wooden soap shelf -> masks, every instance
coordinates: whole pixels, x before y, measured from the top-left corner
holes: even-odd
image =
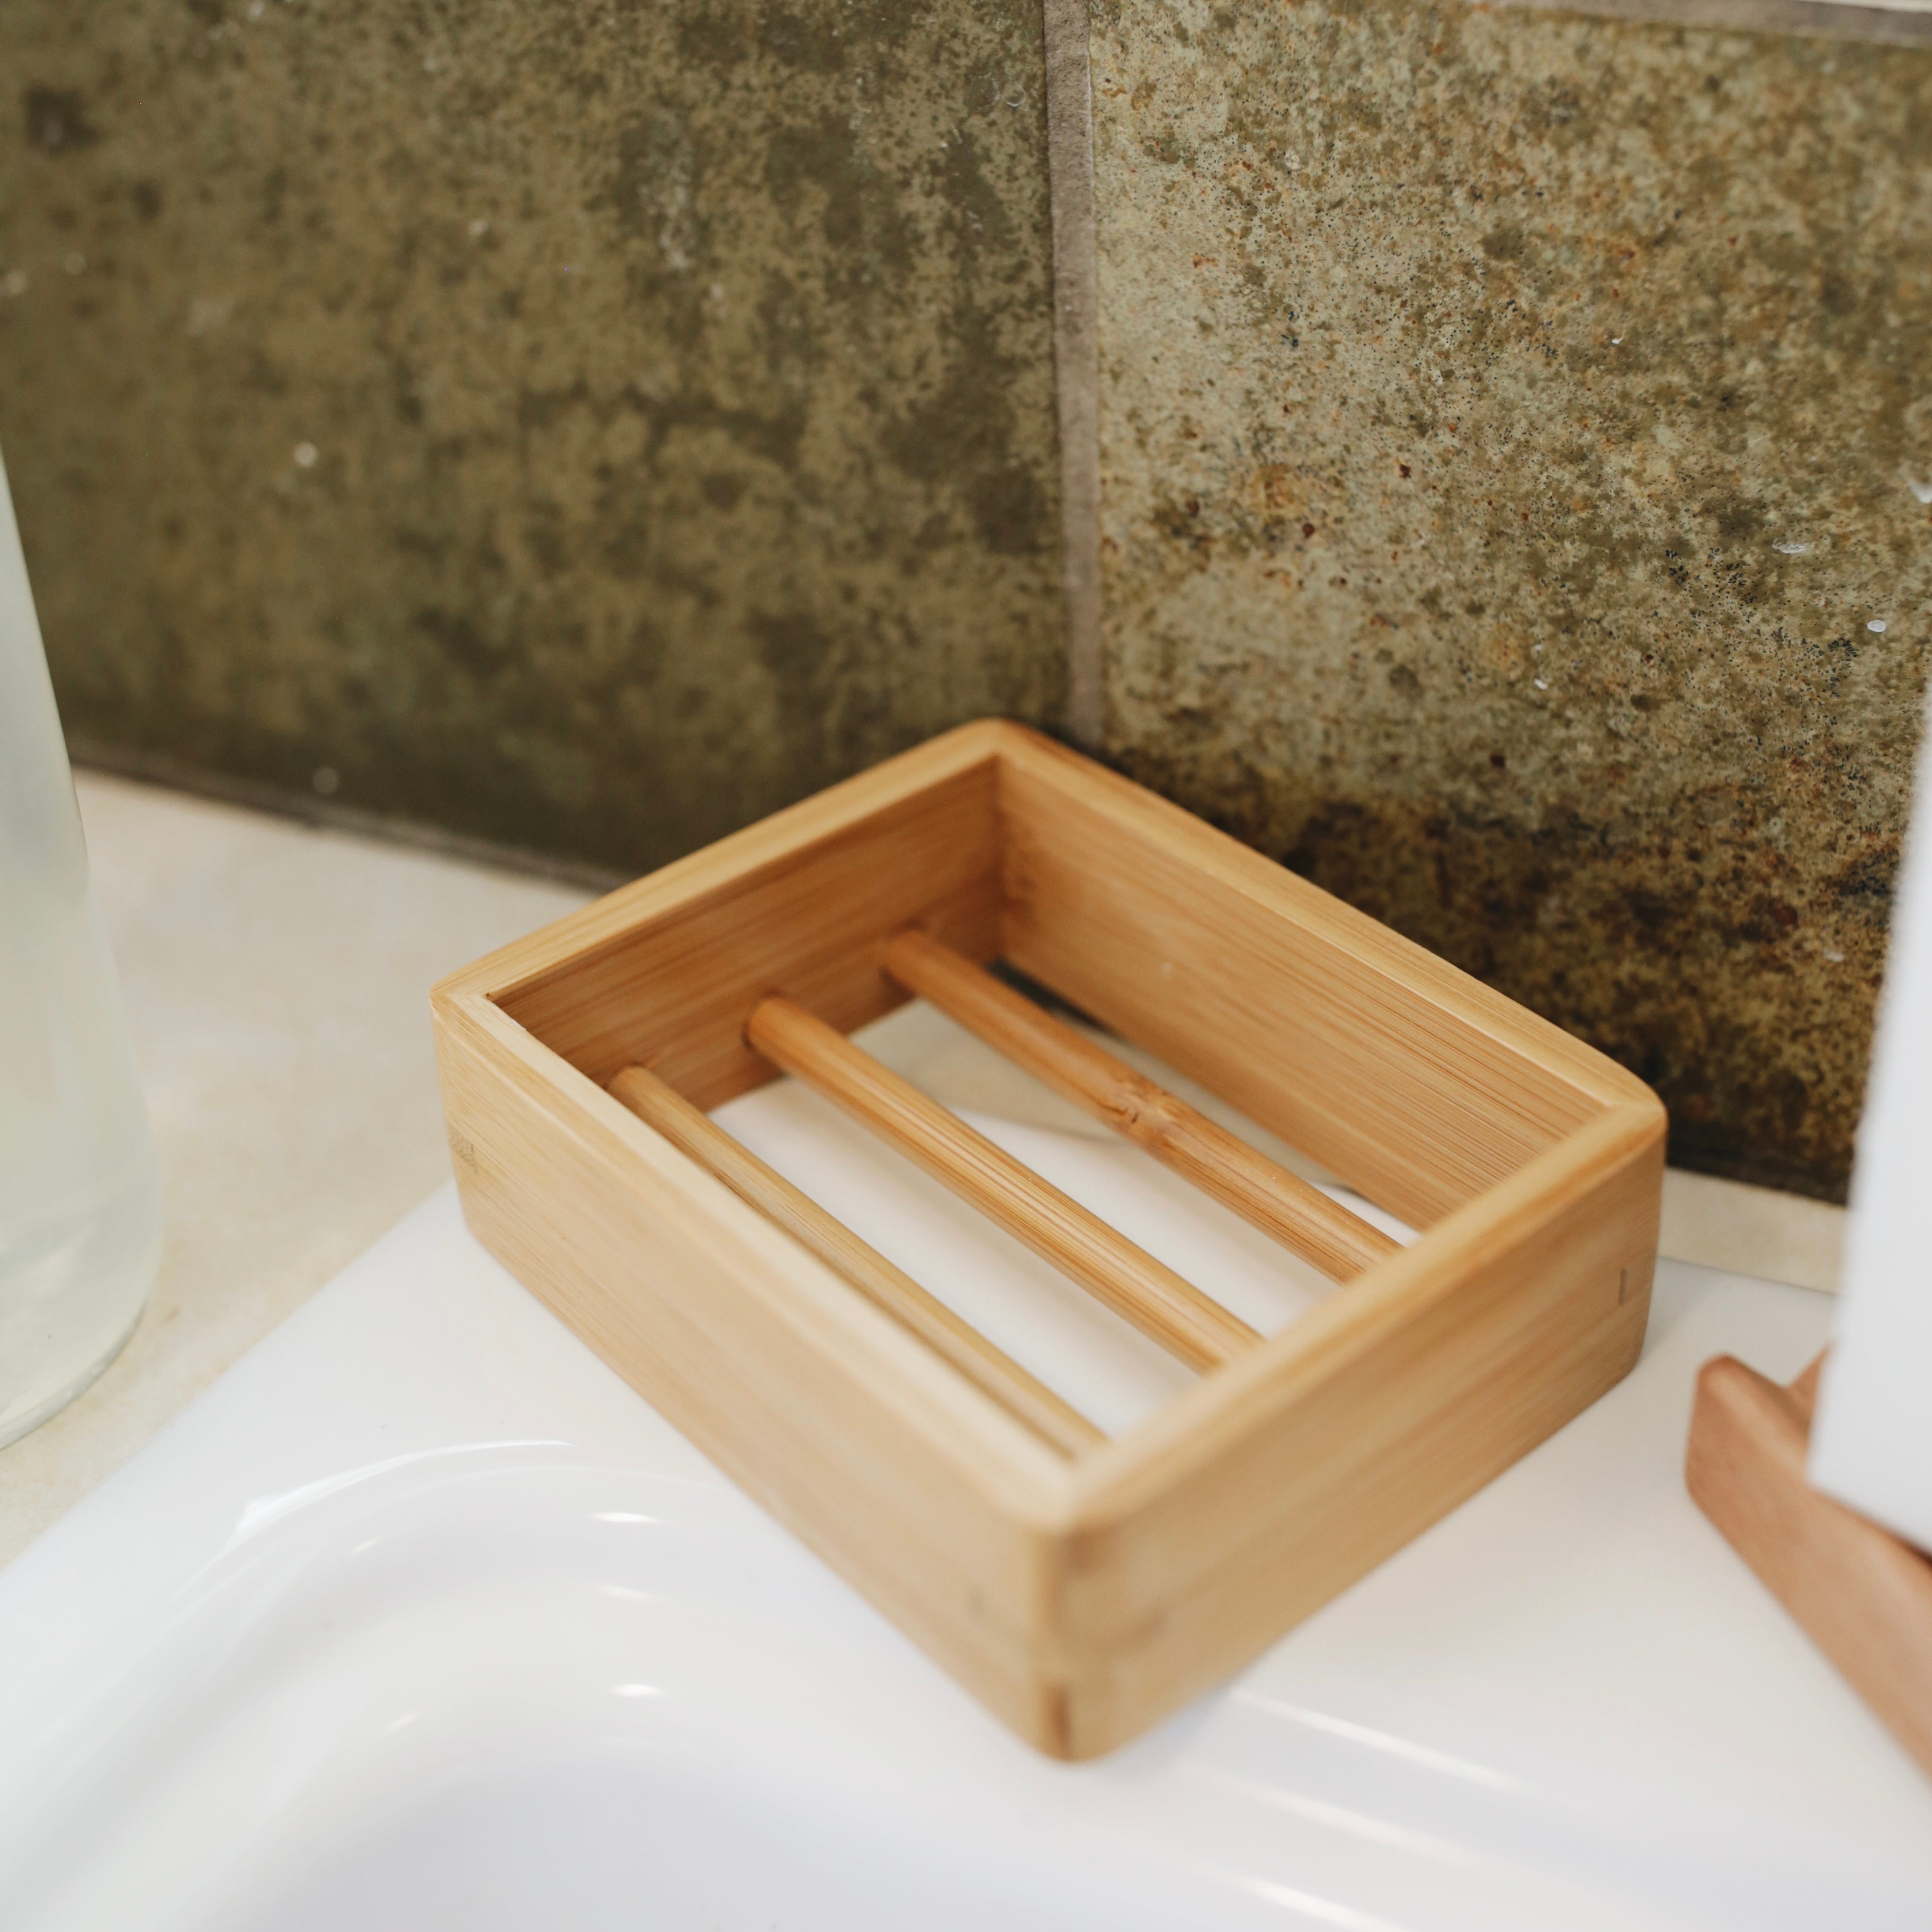
[[[1686,1459],[1686,1484],[1698,1505],[1918,1765],[1932,1776],[1932,1560],[1864,1517],[1809,1486],[1804,1469],[1822,1354],[1790,1385],[1779,1385],[1728,1355],[1706,1362],[1700,1372]]]
[[[1641,1345],[1655,1250],[1664,1118],[1649,1090],[1590,1049],[1172,806],[1018,726],[967,726],[646,878],[445,981],[434,996],[446,1108],[465,1213],[482,1240],[674,1422],[1025,1737],[1055,1755],[1084,1756],[1116,1745],[1238,1666],[1533,1446],[1627,1371]],[[809,1084],[1194,1370],[1198,1379],[1148,1421],[1114,1441],[714,1123],[706,1111],[783,1072]],[[1346,1288],[1268,1338],[856,1046],[850,1032],[917,994]],[[987,970],[998,958],[1191,1077],[1423,1232],[1404,1248]]]

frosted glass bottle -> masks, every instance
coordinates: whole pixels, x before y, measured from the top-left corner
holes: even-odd
[[[130,1335],[152,1285],[159,1256],[162,1208],[158,1166],[112,964],[92,895],[76,803],[2,464],[0,466],[0,1446],[32,1429],[75,1397],[112,1359]]]

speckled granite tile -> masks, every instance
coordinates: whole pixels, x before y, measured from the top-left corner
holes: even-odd
[[[660,861],[962,718],[993,711],[1051,721],[1063,682],[1040,20],[1027,0],[693,0],[673,8],[579,8],[552,0],[9,0],[0,37],[0,424],[64,713],[81,737],[294,788],[318,782],[345,802],[633,869]]]
[[[1672,1110],[1674,1159],[1714,1172],[1832,1196],[1847,1173],[1923,685],[1932,588],[1932,50],[1382,1],[1306,0],[1233,10],[1187,0],[1100,0],[1094,27],[1108,751],[1126,768],[1606,1049],[1658,1086]]]

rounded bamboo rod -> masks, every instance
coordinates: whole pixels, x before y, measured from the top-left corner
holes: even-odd
[[[811,1084],[1184,1362],[1199,1370],[1216,1366],[1260,1341],[1256,1331],[790,999],[774,995],[756,1006],[745,1026],[748,1044],[778,1066]]]
[[[939,940],[910,928],[892,940],[884,961],[890,976],[943,1010],[991,1046],[1336,1280],[1347,1280],[1400,1247],[1399,1243]]]
[[[912,1331],[962,1376],[1056,1450],[1072,1456],[1106,1440],[1100,1430],[915,1281],[731,1136],[665,1082],[640,1065],[620,1070],[608,1089],[620,1102]]]

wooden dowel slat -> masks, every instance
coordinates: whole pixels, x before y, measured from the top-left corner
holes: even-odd
[[[884,963],[893,979],[942,1010],[983,1040],[1336,1280],[1346,1280],[1400,1248],[1396,1241],[945,944],[921,931],[908,929],[890,942]]]
[[[746,1024],[746,1039],[756,1052],[824,1094],[1180,1359],[1200,1370],[1216,1366],[1259,1341],[1256,1331],[794,1001],[776,995],[758,1004]]]
[[[1106,1441],[1103,1432],[946,1306],[646,1069],[632,1065],[612,1078],[608,1090],[626,1107],[911,1330],[951,1366],[1052,1446],[1070,1456]]]

